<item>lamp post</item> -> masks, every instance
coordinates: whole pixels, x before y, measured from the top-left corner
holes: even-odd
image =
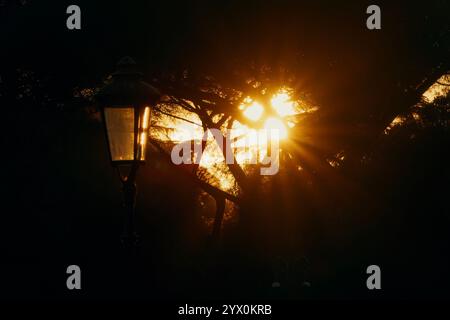
[[[151,109],[157,102],[161,95],[157,89],[142,80],[142,74],[137,71],[136,64],[132,58],[124,57],[119,62],[110,82],[103,87],[96,95],[96,99],[100,107],[106,135],[110,159],[112,164],[118,171],[122,184],[126,214],[122,242],[127,247],[133,247],[137,242],[137,236],[134,229],[134,217],[136,193],[136,186],[135,182],[137,171],[140,165],[145,163],[147,141]]]

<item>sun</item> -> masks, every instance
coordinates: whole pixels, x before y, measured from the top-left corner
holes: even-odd
[[[270,106],[266,107],[272,108],[277,114],[264,120],[264,126],[263,130],[267,131],[274,130],[278,130],[278,139],[286,139],[288,136],[288,128],[292,127],[293,123],[289,121],[287,126],[283,118],[301,113],[300,112],[297,102],[292,101],[292,98],[290,92],[287,88],[281,88],[277,93],[273,95],[270,101]],[[244,101],[240,108],[242,110],[245,117],[252,121],[259,121],[265,112],[264,106],[248,97]]]
[[[264,109],[262,105],[257,102],[253,102],[247,107],[246,107],[243,113],[247,118],[253,121],[256,121],[260,119],[263,113]]]
[[[278,93],[273,96],[271,100],[271,105],[272,107],[280,117],[292,116],[293,115],[300,113],[298,109],[298,105],[296,102],[292,101],[291,95],[290,95],[288,90],[284,88],[280,89]]]
[[[281,119],[273,117],[271,117],[266,120],[264,125],[264,129],[268,131],[268,132],[275,131],[278,136],[279,139],[283,139],[287,138],[288,134],[287,129],[285,125]]]
[[[296,124],[287,117],[301,113],[298,107],[298,103],[292,101],[291,91],[282,87],[270,98],[268,106],[247,96],[239,106],[239,110],[243,116],[255,124],[254,128],[241,123],[237,120],[233,121],[230,138],[233,142],[231,146],[237,163],[242,166],[243,170],[251,170],[252,163],[263,160],[271,141],[288,139],[289,129]],[[195,113],[187,111],[180,106],[171,106],[171,114],[160,113],[153,121],[153,130],[149,130],[152,137],[162,141],[169,141],[176,143],[192,140],[201,141],[204,135],[203,128],[200,118]],[[237,192],[233,176],[227,169],[222,151],[210,136],[208,144],[202,155],[199,167],[207,171],[222,190],[233,193]]]

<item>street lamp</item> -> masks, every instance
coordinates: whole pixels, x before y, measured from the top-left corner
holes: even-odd
[[[100,106],[106,135],[110,159],[113,166],[117,168],[122,183],[124,196],[124,205],[126,209],[126,216],[124,232],[122,239],[125,246],[132,246],[136,244],[137,238],[133,224],[136,193],[135,177],[139,166],[145,162],[151,107],[155,105],[161,96],[157,89],[142,80],[142,74],[136,70],[136,64],[132,58],[126,57],[120,60],[110,82],[103,87],[96,95],[96,99]]]

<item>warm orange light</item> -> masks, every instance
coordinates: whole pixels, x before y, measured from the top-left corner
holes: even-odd
[[[258,102],[254,102],[248,106],[243,113],[245,116],[251,120],[255,121],[259,120],[263,113],[264,109],[261,104],[257,103]]]
[[[145,146],[146,144],[147,137],[147,133],[146,132],[142,132],[140,136],[139,144],[142,146]]]
[[[285,90],[281,90],[280,92],[276,94],[272,97],[271,102],[273,108],[277,113],[278,115],[282,117],[294,115],[299,113],[299,112],[296,107],[296,104],[292,101],[290,96],[288,92]]]
[[[277,130],[280,139],[283,139],[287,137],[287,129],[283,121],[277,118],[272,117],[267,119],[264,125],[264,129],[269,130],[267,131],[273,130]]]
[[[294,117],[282,119],[303,112],[298,103],[293,101],[291,95],[292,89],[283,86],[270,99],[270,104],[264,105],[248,96],[244,98],[238,108],[244,117],[251,121],[261,121],[263,125],[262,129],[258,123],[247,126],[235,120],[229,133],[234,158],[244,171],[252,169],[251,165],[261,161],[267,154],[270,142],[276,140],[288,139],[288,130],[296,125],[296,121]],[[165,128],[165,130],[151,130],[149,133],[152,138],[178,143],[183,141],[194,140],[200,141],[203,137],[203,129],[201,120],[196,114],[176,106],[171,106],[171,113],[174,117],[157,113],[154,122],[155,127]],[[211,181],[223,190],[234,194],[237,190],[234,178],[226,164],[223,152],[209,133],[207,146],[201,156],[199,167],[211,174]],[[277,135],[271,134],[271,130],[277,130]],[[193,159],[198,160],[195,155]]]
[[[144,129],[148,129],[149,125],[150,109],[149,107],[145,107],[144,111],[142,127]]]
[[[444,96],[450,91],[450,87],[444,84],[449,83],[450,77],[450,76],[446,75],[443,75],[432,85],[428,88],[426,92],[423,93],[423,97],[429,102],[433,102],[437,97]]]

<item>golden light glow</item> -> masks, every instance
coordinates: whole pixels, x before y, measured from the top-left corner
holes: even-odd
[[[147,138],[148,132],[146,131],[142,132],[138,135],[138,143],[140,147],[139,151],[138,156],[141,160],[145,160],[145,155]]]
[[[280,117],[291,116],[300,113],[298,109],[298,104],[292,101],[288,91],[285,89],[281,89],[278,93],[273,96],[271,100],[271,104],[273,108],[277,113]]]
[[[267,119],[264,125],[264,129],[269,130],[267,131],[273,130],[277,130],[279,135],[280,140],[281,139],[283,139],[287,138],[287,129],[285,125],[282,120],[274,117],[272,117]]]
[[[384,134],[388,134],[393,128],[400,125],[404,123],[407,119],[405,116],[397,116],[397,117],[393,119],[393,120],[388,127],[384,130]]]
[[[152,138],[163,141],[171,141],[175,143],[191,140],[202,139],[203,131],[199,117],[195,113],[189,112],[182,108],[174,106],[170,111],[175,117],[170,116],[166,114],[161,114],[157,113],[157,117],[153,117],[152,124],[153,127],[158,127],[152,129],[149,133]],[[159,131],[157,128],[164,128]]]
[[[256,121],[260,119],[263,113],[264,109],[261,104],[257,103],[258,102],[253,102],[247,107],[243,113],[245,116],[251,120]]]
[[[150,108],[149,107],[145,107],[144,111],[142,128],[144,129],[148,129],[149,123],[150,112]]]
[[[261,161],[266,153],[270,137],[270,130],[278,130],[278,139],[286,139],[288,135],[288,129],[296,125],[292,119],[281,119],[285,117],[301,113],[297,102],[292,102],[289,89],[283,87],[270,99],[271,105],[265,106],[247,96],[238,108],[246,118],[252,121],[262,120],[264,125],[259,129],[249,127],[234,119],[229,136],[232,142],[231,146],[235,159],[245,172],[249,172],[255,168],[251,166],[257,160]],[[150,136],[163,141],[170,141],[174,143],[191,140],[201,140],[203,136],[203,130],[200,119],[195,113],[187,111],[181,107],[171,106],[168,110],[172,116],[157,113],[152,119],[152,126],[162,128],[160,131],[154,129],[150,130]],[[222,151],[217,144],[211,134],[208,134],[208,144],[201,157],[199,167],[205,170],[209,175],[208,182],[227,192],[234,194],[238,192],[234,178],[225,162]],[[265,111],[272,107],[276,113],[265,118]]]
[[[140,145],[145,146],[147,138],[147,134],[146,132],[142,132],[140,136],[140,142],[139,140]]]
[[[423,93],[423,97],[429,102],[433,102],[437,97],[444,96],[450,91],[450,87],[442,84],[449,83],[450,81],[450,76],[446,75],[442,75],[432,86],[429,87],[425,93]]]

